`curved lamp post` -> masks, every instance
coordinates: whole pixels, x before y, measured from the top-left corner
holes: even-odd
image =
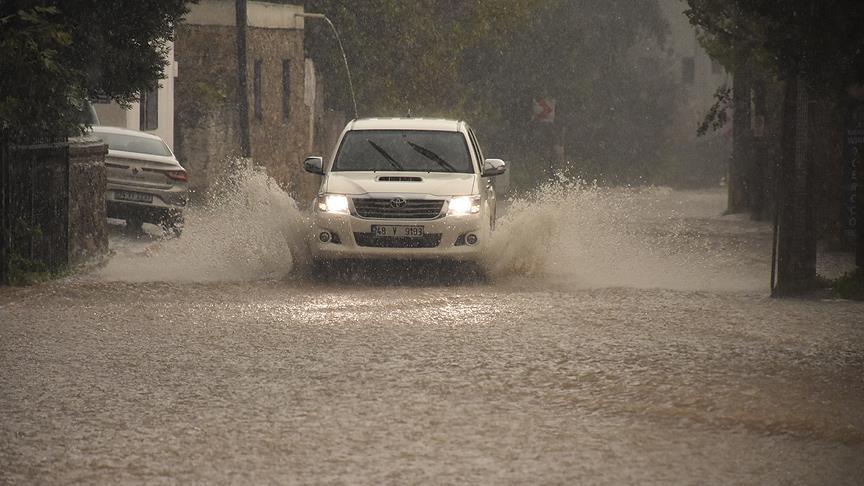
[[[350,71],[347,60],[347,57],[345,52],[338,32],[335,26],[330,19],[323,14],[319,13],[295,13],[294,16],[304,18],[321,19],[325,21],[331,28],[335,36],[339,46],[342,56],[348,79],[351,96],[355,115],[355,119],[359,118],[358,113],[356,99]]]

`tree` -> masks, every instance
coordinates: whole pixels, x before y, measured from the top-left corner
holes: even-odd
[[[498,129],[492,140],[507,152],[517,154],[520,160],[538,163],[552,156],[552,145],[558,145],[576,176],[611,183],[654,183],[668,138],[668,128],[679,101],[681,88],[673,78],[670,60],[661,52],[667,26],[657,3],[598,0],[544,2],[532,9],[526,19],[501,38],[481,42],[464,55],[462,74],[473,111],[481,114],[481,124]],[[557,100],[555,125],[539,125],[530,121],[532,100],[541,97]]]
[[[764,53],[763,73],[775,73],[784,82],[785,90],[782,153],[779,163],[778,225],[777,292],[783,294],[794,293],[811,285],[815,279],[815,229],[812,205],[813,193],[813,176],[821,161],[813,160],[812,141],[812,100],[822,98],[834,103],[841,102],[846,86],[864,81],[864,32],[859,28],[864,20],[864,3],[857,0],[837,0],[830,2],[811,0],[789,0],[782,2],[767,0],[688,0],[690,21],[704,30],[706,45],[717,44],[731,50],[736,43],[752,46],[756,52]],[[864,245],[864,238],[859,238],[858,245]]]
[[[464,91],[459,73],[461,53],[482,39],[504,36],[515,24],[523,21],[538,0],[501,0],[490,2],[452,0],[407,2],[399,0],[367,0],[361,6],[349,0],[309,0],[304,4],[307,11],[327,14],[340,32],[356,86],[358,107],[361,116],[405,116],[409,111],[428,115],[453,113],[459,109]],[[352,112],[344,70],[336,41],[326,24],[307,22],[306,45],[325,81],[326,96],[331,106],[346,112]]]
[[[667,28],[656,1],[592,0],[565,1],[521,0],[460,0],[405,2],[397,0],[368,0],[359,9],[356,3],[343,0],[308,0],[306,10],[325,13],[339,28],[354,78],[360,116],[404,116],[408,114],[468,118],[476,126],[486,146],[501,156],[520,161],[523,168],[545,166],[558,145],[575,164],[580,176],[616,182],[653,182],[653,173],[658,171],[669,119],[675,111],[679,86],[672,79],[672,69],[660,48]],[[335,42],[324,24],[307,23],[307,47],[325,81],[326,98],[331,107],[351,112],[344,71]],[[559,107],[555,124],[537,125],[530,122],[532,98],[556,98]]]
[[[164,72],[166,42],[173,39],[174,26],[187,11],[185,0],[121,0],[109,2],[94,0],[5,0],[0,6],[0,98],[0,131],[4,137],[17,142],[29,142],[56,138],[80,131],[80,113],[84,99],[94,96],[107,96],[123,104],[136,100],[142,92],[156,87]]]
[[[728,170],[728,213],[742,213],[750,211],[754,218],[765,218],[766,207],[770,205],[767,188],[769,175],[773,173],[773,164],[765,154],[766,148],[774,139],[774,134],[768,134],[770,141],[758,141],[753,135],[751,117],[766,118],[762,96],[766,91],[766,86],[776,82],[777,72],[766,51],[760,43],[764,26],[760,18],[746,15],[736,7],[735,1],[721,0],[693,0],[688,2],[691,8],[686,12],[692,23],[702,29],[698,34],[698,39],[708,54],[734,76],[734,89],[730,91],[725,85],[717,94],[717,102],[710,111],[698,133],[703,136],[708,130],[722,127],[727,121],[727,110],[731,107],[733,114],[733,151]],[[756,111],[751,113],[751,103]]]

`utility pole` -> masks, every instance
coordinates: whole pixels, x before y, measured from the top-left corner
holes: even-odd
[[[249,158],[251,156],[247,78],[246,36],[247,18],[247,4],[246,0],[235,0],[235,18],[237,49],[237,74],[238,78],[237,91],[237,100],[239,123],[240,152],[242,157]]]

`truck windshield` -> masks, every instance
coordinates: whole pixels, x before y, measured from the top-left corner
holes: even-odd
[[[464,134],[457,132],[406,130],[356,130],[347,133],[341,143],[332,171],[398,171],[474,173]]]

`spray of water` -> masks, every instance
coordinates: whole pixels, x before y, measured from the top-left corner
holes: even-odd
[[[579,181],[563,178],[546,184],[523,196],[515,198],[498,224],[485,265],[490,275],[498,280],[524,276],[540,278],[547,282],[579,287],[624,287],[719,290],[750,290],[764,287],[767,271],[766,228],[737,217],[720,217],[725,202],[720,191],[677,192],[667,188],[605,188]]]
[[[605,188],[575,180],[561,179],[511,199],[504,207],[482,266],[494,282],[522,282],[587,288],[622,287],[737,290],[761,288],[768,268],[761,241],[767,238],[766,231],[743,220],[719,216],[724,206],[721,192],[678,192],[662,188]],[[295,201],[261,170],[251,165],[240,165],[211,189],[202,205],[188,209],[183,237],[142,244],[115,244],[116,254],[99,274],[102,279],[136,281],[226,281],[283,278],[309,259],[304,240],[310,224]]]
[[[234,163],[232,171],[212,186],[202,205],[189,208],[185,214],[186,222],[182,237],[174,239],[165,239],[150,243],[143,247],[139,244],[121,242],[115,250],[116,254],[98,274],[105,280],[143,281],[208,281],[280,278],[290,273],[295,264],[306,259],[306,249],[303,238],[308,226],[304,216],[293,199],[259,168],[250,163]]]

